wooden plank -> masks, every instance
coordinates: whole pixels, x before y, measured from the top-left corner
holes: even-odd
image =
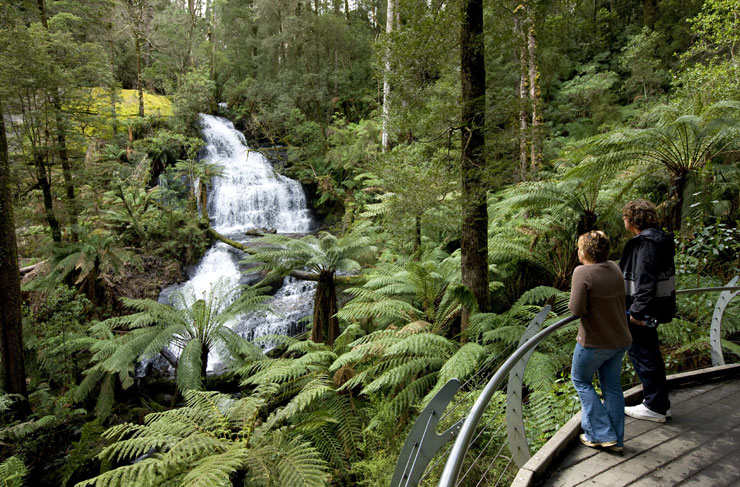
[[[722,487],[740,482],[740,474],[735,473],[740,465],[740,381],[725,383],[714,382],[671,392],[673,419],[663,424],[626,417],[625,452],[620,454],[587,448],[574,441],[569,447],[558,465],[558,469],[550,478],[538,485],[564,487],[587,486],[624,486],[643,487],[685,485],[708,487]]]

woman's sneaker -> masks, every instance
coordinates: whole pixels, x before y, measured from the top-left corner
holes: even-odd
[[[638,406],[625,407],[624,411],[626,415],[634,418],[639,419],[662,423],[666,422],[666,415],[655,412],[651,410],[643,404],[636,405]]]
[[[608,448],[616,446],[617,442],[615,441],[597,442],[593,442],[587,439],[584,433],[581,433],[579,436],[581,443],[588,447],[595,448]]]

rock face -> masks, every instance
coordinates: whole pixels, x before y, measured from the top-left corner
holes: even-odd
[[[273,228],[253,228],[245,231],[245,235],[249,236],[253,236],[260,237],[265,235],[266,234],[275,234],[277,233],[277,229]]]

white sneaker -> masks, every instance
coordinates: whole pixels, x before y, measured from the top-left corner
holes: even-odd
[[[668,409],[665,416],[666,416],[666,419],[670,419],[672,418],[672,414],[670,409]]]
[[[643,403],[636,406],[625,407],[624,411],[626,415],[637,419],[648,420],[650,421],[663,423],[666,422],[666,415],[655,412],[646,407]]]

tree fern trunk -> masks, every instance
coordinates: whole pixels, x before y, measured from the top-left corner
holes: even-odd
[[[201,357],[201,375],[203,382],[203,388],[207,390],[207,368],[209,351],[208,347],[204,344],[202,344]]]
[[[208,203],[207,198],[208,190],[204,182],[202,180],[199,185],[200,187],[200,193],[201,213],[202,219],[209,222],[209,216],[207,206]]]
[[[671,186],[669,190],[669,196],[666,211],[664,217],[664,223],[668,230],[674,232],[679,232],[681,228],[682,210],[684,199],[684,193],[688,175],[684,170],[673,175],[671,179]]]
[[[413,259],[417,261],[420,260],[421,252],[421,216],[416,214],[415,219],[415,237],[413,251]]]
[[[334,341],[340,332],[339,327],[338,320],[336,316],[337,310],[337,304],[336,289],[334,279],[335,271],[322,271],[319,275],[318,283],[315,296],[313,318],[313,326],[311,340],[317,343],[325,343],[332,345]]]

